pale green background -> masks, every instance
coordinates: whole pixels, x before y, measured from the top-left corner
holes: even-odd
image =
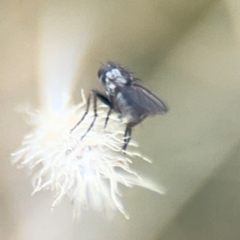
[[[132,240],[213,240],[240,239],[240,60],[239,56],[240,10],[240,3],[236,0],[219,1],[215,0],[188,0],[112,1],[108,0],[82,1],[31,1],[11,1],[6,0],[0,2],[0,99],[1,128],[0,207],[0,239],[41,240],[72,240],[76,239],[91,240],[121,239]],[[147,120],[134,130],[134,138],[140,142],[141,151],[153,159],[153,165],[139,162],[135,165],[138,170],[156,182],[165,186],[168,194],[162,196],[147,190],[136,187],[132,189],[122,188],[123,202],[132,219],[126,221],[121,214],[117,213],[113,221],[108,221],[100,214],[93,212],[85,212],[78,224],[72,224],[71,219],[72,210],[68,200],[64,201],[52,214],[50,208],[52,201],[51,192],[42,192],[31,198],[32,186],[24,171],[17,170],[10,165],[10,153],[17,149],[24,134],[29,130],[22,117],[13,110],[21,104],[29,102],[34,106],[39,106],[41,95],[40,90],[43,82],[55,77],[56,99],[60,98],[61,89],[68,86],[69,79],[76,79],[74,95],[76,102],[80,100],[80,88],[90,89],[94,87],[101,88],[96,76],[99,62],[115,60],[129,67],[142,79],[142,83],[166,101],[170,109],[169,114]]]

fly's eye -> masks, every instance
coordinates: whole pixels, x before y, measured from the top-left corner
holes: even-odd
[[[98,75],[97,73],[98,77],[102,83],[103,84],[105,85],[106,80],[105,82],[106,74],[106,67],[101,67],[98,71]]]
[[[103,70],[103,68],[100,68],[98,71],[97,76],[98,74],[98,78],[100,78],[102,74]]]
[[[98,71],[98,78],[105,78],[107,73],[110,71],[112,70],[110,69],[112,69],[110,65],[104,65],[106,66],[102,66]]]

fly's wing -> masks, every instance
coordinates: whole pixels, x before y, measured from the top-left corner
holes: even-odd
[[[126,86],[121,89],[121,93],[123,97],[129,106],[139,115],[145,115],[147,116],[159,114],[165,114],[168,110],[165,104],[157,97],[147,89],[135,83],[134,84],[130,86]]]

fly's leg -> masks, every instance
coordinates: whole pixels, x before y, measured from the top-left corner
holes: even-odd
[[[94,116],[91,124],[85,133],[81,138],[81,140],[84,138],[94,125],[95,122],[98,115],[97,112],[97,98],[95,94],[93,96],[93,104]]]
[[[126,151],[128,145],[131,139],[132,128],[129,126],[127,126],[125,131],[124,138],[124,144],[122,150],[125,151]]]
[[[86,110],[81,119],[70,131],[71,134],[80,124],[84,119],[85,117],[88,113],[91,100],[91,94],[89,94],[87,102],[87,105]]]
[[[113,108],[112,104],[107,97],[107,96],[96,90],[92,90],[91,92],[93,95],[93,104],[94,116],[91,124],[87,130],[81,138],[81,140],[84,138],[94,125],[95,122],[98,115],[97,112],[97,99],[98,99],[103,103],[109,107],[109,111],[108,111],[104,126],[104,128],[106,128],[109,118],[110,115]],[[70,131],[71,134],[80,124],[85,118],[89,111],[89,109],[91,101],[91,94],[90,94],[87,101],[87,105],[86,110],[81,119]]]
[[[112,102],[107,96],[96,90],[92,90],[92,93],[104,104],[109,107],[109,108],[106,119],[105,120],[104,128],[106,128],[109,118],[110,115],[113,108],[113,106]]]
[[[109,118],[110,114],[111,114],[112,108],[109,108],[109,110],[107,114],[107,116],[105,120],[104,128],[106,128]]]

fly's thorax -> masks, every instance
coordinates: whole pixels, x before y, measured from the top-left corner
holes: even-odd
[[[104,84],[105,92],[106,92],[108,96],[114,96],[116,92],[116,86],[117,88],[116,84],[115,84],[107,78],[105,80],[105,86]]]
[[[127,85],[130,85],[131,81],[131,78],[124,75],[120,70],[116,68],[111,68],[113,69],[108,69],[107,71],[103,72],[100,78],[101,78],[101,81],[104,86],[107,93],[107,94],[112,95],[116,93],[116,88],[121,87],[123,87]]]
[[[112,80],[117,79],[117,78],[122,77],[122,75],[120,71],[118,69],[114,68],[106,72],[105,77]]]
[[[105,76],[106,78],[106,83],[107,81],[107,80],[112,83],[120,86],[126,85],[128,83],[128,79],[127,78],[123,76],[122,72],[118,69],[112,69],[112,70],[107,72]]]
[[[107,77],[106,76],[104,83],[105,81],[104,87],[106,92],[108,96],[116,96],[116,95],[120,90],[127,82],[127,80],[121,77],[119,77],[115,79],[111,79]]]

